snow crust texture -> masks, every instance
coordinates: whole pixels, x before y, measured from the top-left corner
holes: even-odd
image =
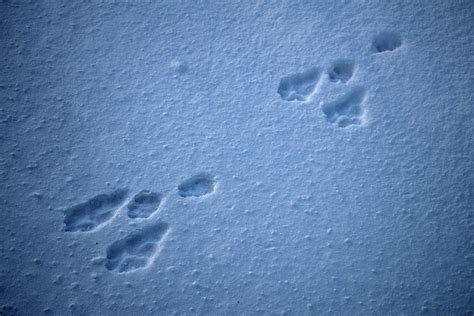
[[[240,1],[106,0],[66,1],[0,0],[0,309],[0,315],[365,315],[474,315],[473,211],[474,163],[473,50],[474,4],[473,0],[301,1]]]

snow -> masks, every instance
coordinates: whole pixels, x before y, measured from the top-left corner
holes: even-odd
[[[0,151],[1,206],[0,245],[0,315],[261,315],[354,315],[473,314],[473,300],[473,125],[473,1],[120,1],[12,1],[0,1]]]

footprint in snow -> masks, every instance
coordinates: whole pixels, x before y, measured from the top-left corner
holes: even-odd
[[[171,230],[168,223],[155,219],[164,200],[163,194],[148,190],[141,190],[130,198],[128,189],[123,188],[97,195],[86,201],[63,210],[64,214],[64,231],[68,233],[80,233],[97,232],[110,223],[119,215],[121,211],[125,210],[128,220],[140,220],[138,228],[129,232],[123,237],[111,243],[106,249],[105,257],[93,259],[92,262],[99,262],[109,271],[116,273],[127,273],[148,268],[154,263],[164,245],[167,236]],[[190,197],[199,198],[214,192],[216,187],[216,178],[208,173],[199,173],[179,183],[177,187],[177,192],[180,197],[186,198]]]
[[[335,100],[328,102],[323,102],[320,108],[327,122],[339,128],[347,128],[353,126],[362,126],[366,124],[367,120],[367,111],[366,106],[367,88],[359,86],[352,86],[350,81],[356,70],[356,63],[350,59],[337,59],[328,66],[324,73],[324,77],[328,79],[330,83],[346,86],[345,92]],[[323,75],[318,68],[311,68],[311,69],[283,77],[280,81],[277,92],[284,101],[308,103],[317,94],[318,90],[317,88]],[[371,53],[378,54],[392,52],[402,46],[402,38],[398,33],[392,32],[382,32],[373,37],[370,49]]]

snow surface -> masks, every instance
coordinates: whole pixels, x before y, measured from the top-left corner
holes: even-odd
[[[0,315],[186,315],[411,315],[415,314],[470,315],[474,313],[473,266],[473,173],[474,1],[446,1],[116,1],[44,1],[0,1],[0,98],[0,176],[1,182]]]

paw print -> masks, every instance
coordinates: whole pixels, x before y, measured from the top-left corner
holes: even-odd
[[[102,193],[95,196],[86,201],[70,207],[63,210],[64,216],[64,232],[77,234],[92,233],[100,233],[101,229],[112,222],[121,212],[125,212],[129,221],[140,221],[139,229],[132,229],[123,237],[112,242],[106,249],[104,257],[98,260],[106,270],[116,273],[126,273],[146,269],[151,266],[159,255],[171,230],[169,224],[159,219],[159,211],[165,200],[165,194],[160,193],[149,190],[142,190],[130,196],[128,188],[122,188],[106,193]],[[177,187],[177,193],[180,198],[200,198],[214,192],[216,188],[216,177],[206,173],[199,173],[181,182]]]
[[[367,93],[367,89],[362,86],[352,86],[351,79],[356,69],[356,63],[350,59],[337,59],[329,65],[325,71],[322,71],[317,68],[312,68],[306,71],[283,77],[280,82],[277,92],[284,101],[293,102],[301,102],[306,103],[312,100],[313,96],[317,94],[320,81],[326,78],[333,84],[344,85],[346,91],[339,97],[335,100],[330,102],[323,102],[320,108],[327,122],[330,124],[340,128],[346,128],[352,126],[364,126],[367,122],[367,109],[366,105]],[[402,44],[402,39],[399,34],[392,32],[381,32],[372,39],[370,50],[373,54],[378,54],[391,52],[399,48]]]

